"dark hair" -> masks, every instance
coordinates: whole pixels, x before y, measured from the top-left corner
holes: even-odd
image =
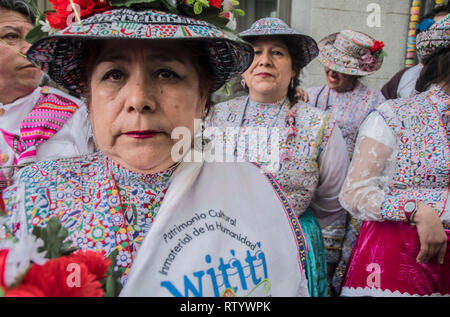
[[[300,49],[299,45],[292,39],[288,37],[280,37],[284,41],[288,48],[291,56],[292,66],[295,75],[294,76],[292,86],[290,84],[288,88],[287,96],[292,106],[298,102],[297,90],[296,89],[300,84],[300,80],[299,78],[301,70],[306,66],[305,59],[303,53]]]
[[[30,8],[27,4],[27,3],[22,0],[0,0],[0,9],[1,9],[18,12],[19,13],[26,17],[30,22],[30,23],[34,25],[36,17]]]
[[[86,41],[83,49],[80,73],[80,85],[82,85],[84,97],[87,99],[89,107],[90,97],[90,81],[89,79],[92,74],[93,66],[98,58],[98,55],[101,50],[101,47],[106,40],[94,40],[92,41]],[[198,75],[199,83],[203,84],[207,83],[211,83],[215,75],[210,64],[203,62],[209,60],[209,57],[204,43],[196,41],[184,41],[183,44],[187,51],[191,52],[193,66],[196,70]],[[207,102],[205,108],[207,115],[212,104],[211,99],[212,90],[209,90]]]
[[[439,49],[434,53],[423,61],[424,66],[416,83],[415,89],[419,92],[423,92],[427,90],[431,84],[443,82],[447,84],[450,83],[450,47]]]

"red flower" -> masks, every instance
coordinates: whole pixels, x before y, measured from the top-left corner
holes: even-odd
[[[51,27],[57,29],[63,29],[72,23],[76,21],[74,10],[69,0],[49,0],[53,5],[56,12],[51,12],[47,13],[47,19]],[[83,19],[98,13],[106,11],[111,9],[111,8],[106,0],[73,0],[75,7],[79,6],[79,15],[81,19]]]
[[[212,6],[220,9],[222,4],[222,1],[220,0],[209,0],[209,4]]]
[[[5,291],[4,297],[44,297],[44,293],[36,287],[32,285],[19,285],[18,287],[11,289]]]
[[[6,261],[9,251],[9,249],[1,249],[0,252],[0,288],[6,288],[6,283],[4,279],[4,275],[6,270]]]
[[[384,46],[384,42],[375,40],[372,47],[371,48],[371,53],[373,54],[383,49]]]
[[[68,256],[64,256],[57,259],[48,260],[44,265],[33,264],[27,273],[21,285],[24,286],[33,286],[39,289],[47,297],[103,297],[103,290],[100,283],[97,279],[95,274],[91,273],[88,267],[85,263],[77,263],[74,258]]]
[[[111,261],[107,258],[105,258],[103,253],[96,252],[90,251],[83,251],[80,250],[68,256],[75,261],[74,262],[80,263],[84,263],[87,267],[90,273],[94,274],[98,280],[100,280],[106,277],[105,274],[108,268],[111,265]]]
[[[0,216],[3,215],[7,214],[6,213],[6,209],[4,201],[2,197],[2,194],[0,190]]]

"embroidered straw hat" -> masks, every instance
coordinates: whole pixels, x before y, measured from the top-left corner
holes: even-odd
[[[294,29],[290,28],[285,22],[277,18],[269,18],[263,18],[253,23],[249,29],[244,31],[239,34],[243,39],[248,40],[263,36],[276,36],[287,39],[293,39],[287,44],[296,46],[296,52],[299,52],[300,56],[294,56],[292,57],[303,61],[303,67],[310,63],[315,58],[316,58],[319,52],[316,41],[312,37],[302,34]]]
[[[418,34],[416,41],[416,45],[417,53],[419,60],[423,61],[433,54],[437,49],[443,48],[450,47],[450,13],[448,15],[433,25],[427,30]]]
[[[340,32],[332,34],[322,39],[319,43],[319,48],[320,52],[317,60],[323,65],[337,72],[349,75],[362,76],[368,75],[373,73],[381,67],[383,60],[383,51],[384,43],[375,40],[371,37],[363,33],[350,30],[344,30]]]
[[[81,95],[82,91],[80,84],[80,68],[83,58],[82,54],[84,46],[87,40],[123,39],[202,41],[209,56],[208,61],[216,76],[211,90],[216,91],[230,79],[245,71],[251,63],[253,58],[253,48],[236,35],[208,22],[190,17],[186,13],[190,6],[183,1],[133,1],[142,3],[136,8],[115,7],[114,4],[128,1],[109,0],[97,1],[75,0],[78,4],[88,3],[88,8],[81,8],[79,14],[82,18],[66,26],[67,16],[57,17],[47,14],[47,20],[44,25],[49,34],[37,40],[31,47],[27,53],[28,59],[38,66],[57,83],[76,95]],[[206,13],[211,17],[211,12],[216,13],[215,17],[224,27],[223,18],[219,15],[221,8],[210,7]],[[53,3],[65,2],[60,7],[66,9],[70,4],[69,0],[58,1]],[[62,29],[55,29],[51,26],[60,26],[62,20]],[[201,19],[202,14],[190,14]],[[155,5],[159,10],[151,9]],[[57,12],[52,14],[57,14],[61,11],[57,8]],[[151,3],[150,9],[148,3]]]

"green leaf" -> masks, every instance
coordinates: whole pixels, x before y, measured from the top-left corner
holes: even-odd
[[[208,1],[206,0],[197,0],[198,4],[199,3],[204,7],[209,7],[210,5]]]
[[[195,14],[197,14],[197,15],[202,13],[203,9],[202,5],[198,2],[197,1],[194,5],[193,9]]]
[[[187,0],[187,4],[192,5],[194,4],[196,0]]]
[[[43,26],[39,25],[37,26],[36,26],[26,34],[25,39],[27,42],[32,44],[44,37],[48,36],[48,34],[42,31],[41,27]]]
[[[28,8],[33,14],[36,18],[40,17],[42,14],[39,9],[35,1],[31,0],[24,0]],[[36,21],[38,24],[38,19]]]
[[[111,260],[111,264],[105,273],[107,277],[101,280],[102,287],[104,291],[104,297],[117,297],[122,289],[122,285],[120,281],[120,274],[118,271],[114,271],[114,269],[118,253],[117,248],[107,257]]]
[[[108,0],[108,1],[111,6],[120,7],[129,7],[134,4],[149,4],[149,6],[155,5],[153,6],[156,8],[160,8],[161,6],[161,2],[163,1],[157,0]]]
[[[47,223],[46,227],[42,227],[34,226],[32,233],[34,236],[43,240],[44,244],[42,247],[38,248],[38,252],[46,252],[44,256],[48,259],[53,259],[62,256],[69,255],[77,249],[70,247],[72,243],[70,240],[65,241],[68,236],[68,232],[66,228],[62,227],[57,217],[53,216]]]
[[[245,12],[243,10],[239,9],[234,9],[233,12],[234,15],[237,16],[245,16]]]

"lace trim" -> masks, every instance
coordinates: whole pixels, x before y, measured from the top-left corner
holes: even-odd
[[[343,287],[342,289],[341,296],[358,297],[366,296],[383,297],[450,297],[450,294],[432,293],[434,294],[428,295],[410,294],[406,292],[404,293],[399,291],[383,290],[378,288],[374,288],[366,287],[365,288],[359,287],[355,288],[351,287]]]

